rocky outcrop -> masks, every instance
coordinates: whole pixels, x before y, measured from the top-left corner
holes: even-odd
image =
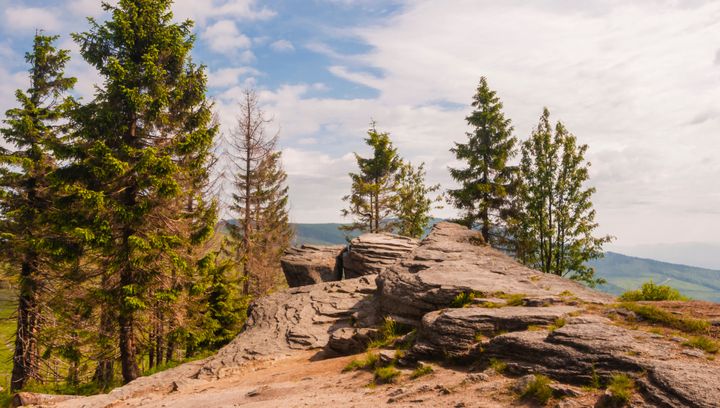
[[[260,299],[251,305],[246,329],[228,345],[223,348],[201,368],[197,378],[221,377],[239,368],[249,360],[270,356],[274,357],[286,355],[295,350],[320,349],[326,346],[333,331],[356,324],[368,326],[374,324],[375,312],[372,296],[375,290],[374,276],[355,279],[305,286],[275,293]]]
[[[342,278],[341,256],[345,248],[343,245],[329,246],[308,245],[306,244],[298,248],[294,247],[289,249],[281,259],[281,266],[289,286],[296,287],[315,284],[324,282],[337,281]]]
[[[414,239],[386,233],[379,234],[364,234],[356,238],[351,241],[347,251],[343,255],[343,268],[345,278],[350,279],[367,275],[378,274],[394,264],[400,259],[418,247],[418,241]]]
[[[529,300],[552,298],[571,298],[593,303],[607,303],[613,300],[611,296],[590,290],[580,284],[554,275],[546,274],[529,269],[503,253],[483,244],[481,234],[456,224],[439,223],[416,250],[379,274],[377,280],[379,301],[382,311],[393,316],[418,320],[427,313],[447,307],[460,293],[471,293],[489,297],[499,294],[521,294]]]
[[[480,345],[482,337],[491,337],[499,333],[526,330],[531,326],[550,326],[580,309],[570,306],[553,306],[546,307],[457,308],[428,313],[423,317],[417,342],[413,347],[412,352],[417,355],[436,357],[464,358],[472,355],[475,347]]]

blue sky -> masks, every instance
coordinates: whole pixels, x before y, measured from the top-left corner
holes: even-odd
[[[719,243],[720,224],[720,57],[720,2],[696,0],[587,0],[492,1],[488,0],[284,0],[178,0],[174,6],[178,18],[193,18],[198,39],[193,58],[208,66],[210,88],[224,132],[231,130],[238,97],[244,87],[256,87],[264,107],[279,131],[291,192],[291,216],[297,222],[340,222],[341,197],[348,192],[353,151],[365,152],[362,139],[372,117],[382,129],[390,132],[402,155],[415,163],[425,162],[430,182],[452,186],[446,167],[456,164],[448,151],[454,141],[463,140],[470,99],[480,76],[484,74],[503,101],[520,139],[526,138],[546,105],[555,120],[562,120],[589,148],[592,182],[598,191],[594,199],[602,232],[617,236],[615,248],[645,244],[691,242]],[[97,75],[81,61],[67,33],[86,29],[85,15],[104,18],[96,0],[0,0],[0,110],[13,106],[13,90],[25,84],[23,55],[36,28],[63,35],[61,45],[74,51],[75,58],[68,69],[80,78],[77,93],[90,99]],[[439,216],[453,215],[451,208],[436,211]]]

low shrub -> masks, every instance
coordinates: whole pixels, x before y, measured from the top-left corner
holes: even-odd
[[[613,374],[607,388],[609,392],[609,400],[606,406],[625,406],[630,400],[634,391],[635,384],[632,378],[624,374]]]
[[[360,369],[370,369],[374,368],[378,365],[379,361],[379,354],[375,353],[368,352],[363,359],[356,359],[352,361],[344,368],[344,372],[350,371],[354,371]]]
[[[474,292],[462,292],[456,296],[449,306],[452,308],[462,308],[466,307],[472,303],[476,297],[480,297],[482,296]]]
[[[535,377],[521,393],[521,399],[534,401],[542,405],[546,405],[553,395],[553,391],[550,386],[551,380],[547,377],[543,375],[535,375]]]
[[[413,331],[414,329],[407,325],[400,323],[387,316],[384,320],[382,325],[379,330],[379,337],[368,344],[368,348],[377,348],[389,346],[397,339]]]
[[[624,292],[619,298],[624,301],[667,301],[688,300],[688,298],[680,294],[678,290],[666,285],[657,285],[651,280],[642,284],[641,289]]]

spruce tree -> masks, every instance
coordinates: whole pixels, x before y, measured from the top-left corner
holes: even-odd
[[[95,99],[81,108],[76,117],[78,129],[73,168],[69,172],[75,176],[74,193],[85,205],[90,223],[86,231],[95,247],[107,260],[107,275],[103,280],[105,297],[116,316],[123,381],[128,382],[138,377],[138,331],[160,291],[172,291],[172,276],[192,269],[192,257],[187,256],[191,249],[212,230],[212,226],[195,226],[197,234],[187,228],[189,220],[203,220],[196,212],[205,209],[205,205],[187,205],[188,200],[203,200],[194,190],[192,170],[203,167],[217,129],[212,122],[211,107],[205,98],[206,80],[204,67],[193,64],[189,53],[193,47],[192,22],[174,23],[170,8],[172,0],[119,0],[116,5],[102,4],[112,17],[102,24],[90,19],[90,31],[73,35],[86,61],[98,70],[104,82],[96,92]]]
[[[482,77],[475,93],[472,104],[474,111],[465,119],[473,131],[467,133],[467,143],[455,143],[455,147],[451,149],[457,159],[465,163],[465,168],[450,168],[451,177],[460,184],[460,188],[447,191],[451,202],[461,213],[461,222],[469,227],[479,227],[486,242],[496,246],[506,246],[507,214],[509,208],[512,174],[515,168],[508,163],[515,154],[517,140],[513,135],[513,130],[510,119],[506,119],[502,110],[503,106],[495,92],[489,88],[486,78]]]
[[[352,216],[354,220],[352,224],[340,228],[347,231],[358,230],[365,232],[376,233],[394,230],[395,224],[391,218],[395,213],[397,206],[398,173],[403,163],[391,141],[388,133],[377,131],[374,121],[367,133],[368,137],[364,140],[372,149],[372,157],[364,158],[356,153],[355,155],[360,173],[349,173],[352,182],[350,195],[343,197],[344,201],[348,202],[349,207],[341,211],[344,217]]]
[[[3,258],[9,262],[18,277],[19,290],[16,334],[11,383],[11,390],[21,389],[29,379],[39,379],[39,352],[38,337],[42,320],[42,297],[51,277],[57,273],[53,266],[72,255],[72,250],[61,239],[63,216],[56,205],[55,194],[61,190],[53,175],[57,168],[56,150],[60,149],[67,130],[67,115],[76,103],[66,94],[77,81],[64,75],[64,68],[69,59],[68,51],[55,49],[53,44],[58,37],[36,34],[32,51],[26,54],[26,60],[30,66],[30,88],[24,92],[18,89],[16,96],[20,106],[6,112],[5,126],[0,131],[10,150],[0,149],[0,238]]]
[[[398,176],[397,201],[395,212],[397,233],[404,236],[419,238],[424,234],[425,230],[431,219],[430,211],[433,209],[433,202],[438,201],[438,198],[433,198],[429,196],[440,189],[440,184],[429,186],[425,185],[425,174],[424,163],[416,168],[409,163],[406,163],[401,166]]]
[[[266,128],[270,122],[260,108],[256,92],[246,89],[240,104],[237,126],[232,134],[231,144],[233,148],[233,163],[235,167],[235,178],[232,204],[230,209],[237,223],[228,223],[229,241],[225,244],[229,254],[242,268],[243,286],[243,295],[261,295],[276,286],[281,278],[279,266],[281,256],[289,246],[293,233],[289,223],[288,205],[288,189],[286,185],[287,176],[281,165],[281,154],[277,149],[277,136],[268,136]]]
[[[521,249],[521,260],[535,269],[581,281],[594,285],[603,281],[594,277],[594,270],[585,262],[603,256],[602,246],[611,240],[610,236],[596,237],[592,234],[598,225],[594,218],[596,214],[591,201],[595,188],[585,186],[589,178],[588,170],[590,165],[584,158],[588,145],[578,145],[576,137],[560,122],[553,128],[550,123],[549,110],[545,108],[537,126],[529,139],[523,143],[518,188],[519,202],[517,218],[512,229]]]

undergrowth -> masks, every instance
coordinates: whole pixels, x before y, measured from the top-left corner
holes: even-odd
[[[657,324],[690,333],[702,333],[707,331],[710,325],[709,321],[679,316],[651,305],[644,305],[631,302],[623,302],[619,306],[633,312],[644,319],[652,323]]]
[[[657,285],[651,280],[642,284],[641,289],[625,292],[619,297],[623,301],[684,301],[689,299],[681,294],[678,290],[666,285]]]
[[[632,397],[635,388],[635,384],[632,378],[631,378],[625,374],[613,374],[607,388],[610,396],[607,406],[610,407],[623,406],[627,404]]]
[[[361,369],[371,369],[377,366],[379,362],[379,355],[376,353],[369,352],[361,359],[356,359],[350,362],[343,370],[345,372],[349,371],[353,371]]]
[[[708,353],[715,354],[720,350],[720,344],[716,341],[708,337],[704,336],[695,336],[682,343],[685,347],[686,346],[702,350]]]
[[[543,375],[538,375],[536,374],[534,378],[521,393],[520,397],[524,400],[534,401],[542,405],[546,405],[553,395],[553,391],[550,386],[551,380],[547,377]]]
[[[368,348],[378,348],[390,346],[398,339],[404,335],[413,333],[415,330],[410,326],[400,323],[389,317],[386,317],[383,322],[382,326],[380,328],[378,337],[369,343]],[[414,339],[414,334],[412,334],[404,343],[400,345],[400,348],[408,348],[411,346]]]

